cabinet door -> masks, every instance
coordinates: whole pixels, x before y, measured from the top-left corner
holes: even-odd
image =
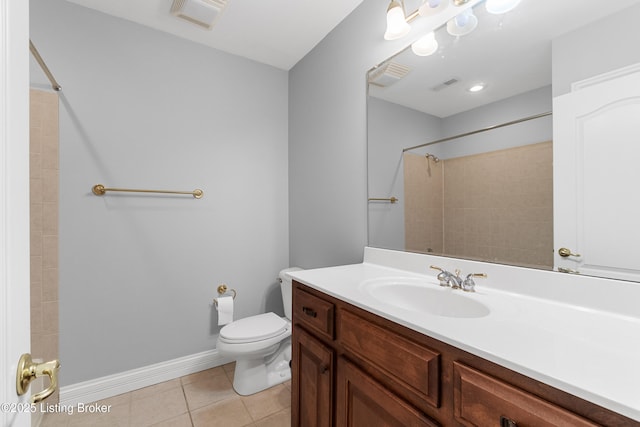
[[[437,426],[437,424],[430,420],[427,416],[380,384],[347,360],[341,357],[338,361],[337,374],[337,416],[336,423],[338,427],[408,427]]]
[[[332,426],[332,393],[334,365],[333,367],[333,350],[323,344],[299,326],[295,326],[293,331],[292,368],[292,427],[327,427]]]

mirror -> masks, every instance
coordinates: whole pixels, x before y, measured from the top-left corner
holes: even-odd
[[[410,46],[371,69],[368,74],[368,232],[369,246],[547,269],[558,269],[559,265],[554,233],[554,161],[553,137],[557,114],[552,114],[554,99],[571,91],[571,83],[627,65],[615,58],[625,57],[629,64],[640,62],[640,58],[630,58],[627,51],[615,52],[621,38],[619,33],[603,32],[597,43],[610,49],[606,56],[589,50],[595,47],[592,39],[577,37],[587,29],[613,28],[620,17],[640,17],[640,2],[636,0],[620,1],[603,8],[601,3],[576,0],[549,2],[522,0],[516,9],[500,16],[487,13],[484,2],[478,2],[471,8],[478,21],[477,28],[467,35],[451,36],[444,24],[434,32],[439,48],[430,56],[416,56]],[[638,39],[640,31],[634,24],[621,30],[628,40]],[[407,13],[419,8],[423,2],[406,0]],[[469,92],[470,87],[484,83],[484,90]],[[600,271],[599,276],[620,277]]]

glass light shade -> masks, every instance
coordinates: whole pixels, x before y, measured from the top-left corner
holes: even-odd
[[[487,11],[492,14],[503,14],[508,12],[516,8],[521,0],[487,0],[485,6]]]
[[[423,36],[411,45],[412,52],[419,56],[427,56],[431,55],[437,51],[438,47],[438,43],[435,37],[434,32],[430,32]]]
[[[406,21],[402,7],[397,1],[392,1],[387,12],[387,27],[384,36],[385,40],[396,40],[408,34],[410,30],[410,25]]]
[[[420,16],[432,16],[442,12],[449,6],[450,2],[443,0],[428,0],[422,5],[418,9]]]
[[[472,9],[467,9],[447,22],[447,32],[453,36],[462,36],[466,35],[470,33],[477,27],[478,23],[477,17],[473,13]]]

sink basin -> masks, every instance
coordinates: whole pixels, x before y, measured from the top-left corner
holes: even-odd
[[[434,315],[461,318],[475,318],[487,316],[490,312],[489,308],[483,304],[464,294],[462,290],[456,290],[446,287],[441,287],[437,284],[422,279],[401,277],[399,278],[382,278],[363,281],[360,285],[361,290],[381,302],[403,309],[418,312],[427,312]]]

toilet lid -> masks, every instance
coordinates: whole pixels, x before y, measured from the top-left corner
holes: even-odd
[[[283,319],[274,313],[271,312],[253,316],[235,321],[223,327],[220,331],[220,337],[228,341],[239,342],[249,342],[262,340],[274,337],[281,334],[286,330],[287,322]]]

